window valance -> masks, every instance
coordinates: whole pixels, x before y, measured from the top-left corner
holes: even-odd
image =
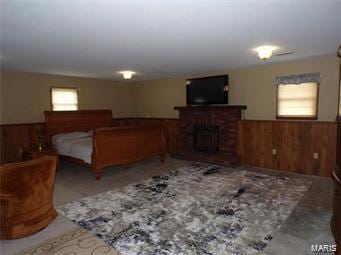
[[[298,85],[304,83],[315,83],[320,84],[321,82],[320,73],[307,73],[305,74],[296,75],[282,76],[277,76],[276,79],[276,85],[289,85],[287,84],[294,85]]]

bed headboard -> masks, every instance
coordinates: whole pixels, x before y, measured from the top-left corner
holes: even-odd
[[[89,110],[67,111],[44,111],[45,117],[47,137],[48,144],[53,135],[60,133],[64,133],[78,131],[88,131],[95,128],[102,127],[108,127],[113,126],[113,118],[111,110],[106,109],[104,110]]]

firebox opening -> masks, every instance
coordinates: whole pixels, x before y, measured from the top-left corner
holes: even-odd
[[[193,127],[194,149],[198,151],[205,152],[218,152],[219,150],[219,126],[211,125],[194,125]]]

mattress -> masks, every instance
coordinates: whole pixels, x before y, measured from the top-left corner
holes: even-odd
[[[88,135],[89,136],[77,137],[65,136],[64,139],[57,139],[54,136],[52,140],[53,146],[61,156],[68,156],[82,160],[87,163],[91,165],[92,145],[92,137]],[[62,138],[60,134],[58,138]]]

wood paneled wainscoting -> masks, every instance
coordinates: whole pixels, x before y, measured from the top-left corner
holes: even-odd
[[[0,137],[1,139],[1,164],[13,162],[17,162],[22,160],[22,153],[24,149],[37,149],[39,141],[44,139],[46,133],[45,128],[45,123],[30,123],[28,124],[15,124],[1,125],[0,131],[1,131]]]
[[[40,140],[45,140],[46,134],[45,123],[40,123],[16,124],[0,125],[1,153],[0,164],[22,161],[22,153],[24,149],[30,150],[38,148],[38,144]],[[167,153],[171,153],[176,151],[178,140],[178,119],[152,118],[114,118],[114,126],[144,125],[153,124],[161,124],[164,128],[166,140]]]
[[[332,170],[336,163],[337,127],[337,122],[295,121],[269,121],[243,120],[238,123],[239,132],[238,145],[238,153],[242,164],[251,166],[290,171],[305,174],[324,176],[330,177]],[[36,148],[38,143],[38,136],[45,136],[45,123],[34,123],[30,124],[1,125],[1,163],[13,162],[22,160],[22,150]],[[114,120],[114,125],[118,126],[148,124],[162,124],[165,129],[165,134],[167,142],[167,151],[170,153],[176,152],[179,138],[178,135],[178,127],[179,123],[178,119],[152,118],[119,118]],[[318,159],[314,159],[314,153],[318,153]],[[273,155],[273,149],[276,149],[276,155]]]
[[[239,145],[238,149],[242,164],[259,167],[282,170],[305,174],[331,177],[336,160],[337,126],[336,122],[289,121],[267,121],[245,120],[239,122]]]

